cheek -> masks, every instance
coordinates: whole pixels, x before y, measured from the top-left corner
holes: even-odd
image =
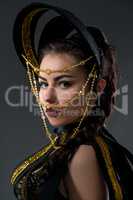
[[[64,104],[66,102],[71,100],[72,99],[74,98],[72,97],[76,97],[79,91],[80,90],[73,87],[72,88],[64,90],[60,90],[60,89],[56,91],[56,93],[58,100],[59,104]]]

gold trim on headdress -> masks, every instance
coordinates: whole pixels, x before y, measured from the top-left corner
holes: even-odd
[[[35,10],[34,10],[27,15],[24,20],[22,26],[22,43],[25,55],[26,55],[27,59],[31,61],[34,66],[38,66],[38,62],[33,51],[31,43],[31,29],[30,31],[31,25],[30,27],[31,23],[31,22],[34,16],[39,12],[44,10],[48,10],[44,8],[39,8]]]

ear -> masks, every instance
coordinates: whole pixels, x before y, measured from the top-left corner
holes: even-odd
[[[106,86],[106,80],[104,79],[100,79],[97,84],[97,91],[101,93],[103,92]]]

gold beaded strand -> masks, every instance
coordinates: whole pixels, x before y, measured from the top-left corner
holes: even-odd
[[[31,74],[29,66],[29,62],[28,61],[26,62],[27,68],[27,72],[31,88],[32,91],[35,96],[40,110],[41,116],[43,123],[44,128],[46,132],[46,134],[50,140],[52,145],[55,149],[60,148],[60,146],[56,146],[55,144],[58,137],[59,136],[57,136],[53,138],[52,139],[51,134],[48,129],[46,121],[46,117],[45,117],[43,109],[39,99],[39,93],[37,87],[35,76],[35,71],[32,70],[32,74]],[[80,89],[79,95],[83,95],[86,87],[87,86],[89,81],[92,76],[93,78],[91,85],[90,94],[93,92],[94,84],[96,77],[97,79],[96,71],[94,70],[95,66],[95,64],[92,69],[92,70],[88,76],[87,80],[84,85],[82,89],[81,91]],[[81,124],[84,119],[86,115],[86,111],[87,113],[89,103],[88,102],[85,110],[77,128],[74,129],[74,133],[72,134],[70,138],[74,138],[77,134],[81,125]],[[73,99],[72,97],[71,101]],[[32,79],[33,76],[33,81]]]

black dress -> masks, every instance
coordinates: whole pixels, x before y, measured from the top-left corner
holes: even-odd
[[[68,164],[76,151],[81,144],[91,145],[94,147],[99,164],[103,175],[109,190],[109,200],[128,200],[132,199],[132,194],[133,172],[131,166],[133,163],[133,157],[131,153],[127,149],[122,146],[112,137],[103,125],[96,133],[87,126],[82,126],[78,135],[74,138],[67,141],[65,145],[61,145],[61,141],[57,141],[58,145],[60,143],[60,149],[55,149],[49,144],[33,155],[28,158],[17,167],[13,174],[12,179],[15,194],[18,200],[69,200],[69,193],[67,199],[62,195],[59,190],[59,186],[61,178],[67,173],[68,168]],[[92,130],[93,134],[90,134]],[[130,165],[129,161],[130,159]]]

